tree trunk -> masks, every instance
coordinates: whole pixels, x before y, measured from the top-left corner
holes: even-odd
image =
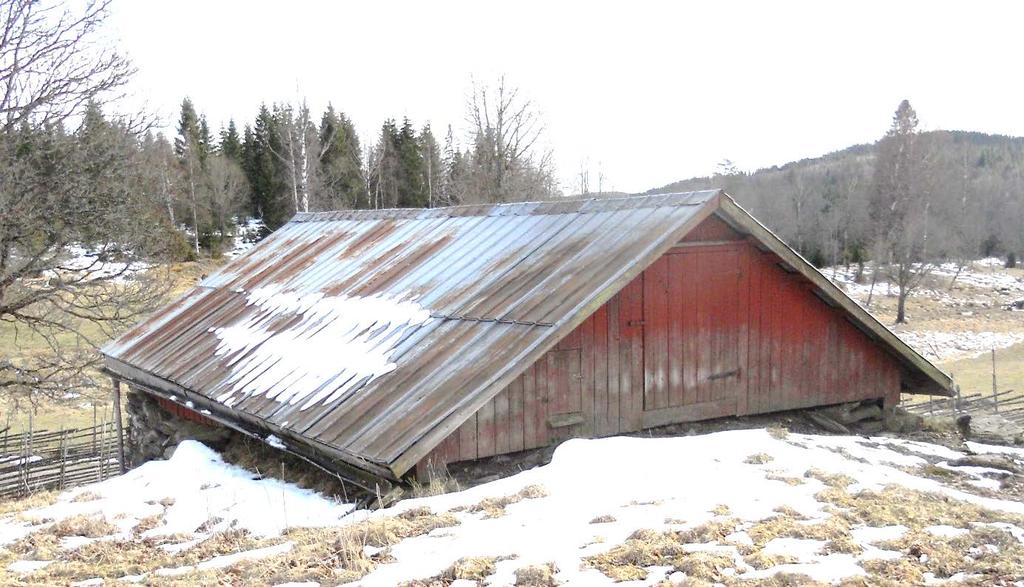
[[[899,291],[897,309],[896,324],[904,324],[906,321],[906,314],[905,310],[906,302],[909,292],[902,285]]]

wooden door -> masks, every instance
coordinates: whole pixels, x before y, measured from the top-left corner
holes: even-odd
[[[681,247],[668,252],[644,273],[644,366],[643,427],[736,414],[738,400],[744,392],[741,359],[741,347],[746,317],[744,311],[741,264],[742,250],[738,244],[699,247]]]

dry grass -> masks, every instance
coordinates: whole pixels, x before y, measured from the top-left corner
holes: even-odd
[[[757,453],[749,456],[744,460],[744,463],[749,464],[765,464],[770,462],[774,460],[772,456],[766,453]]]
[[[74,503],[88,502],[97,500],[102,498],[101,496],[94,492],[87,490],[80,493],[70,500]]]
[[[789,434],[789,429],[777,424],[775,425],[769,426],[766,430],[769,435],[774,438],[778,440],[783,440],[787,438]]]
[[[496,561],[507,560],[513,557],[468,557],[459,559],[439,575],[429,578],[403,582],[400,587],[446,587],[458,580],[474,581],[479,584],[496,571]]]
[[[90,538],[96,538],[110,535],[118,531],[118,528],[101,517],[95,516],[76,515],[66,518],[55,523],[44,531],[52,534],[59,538],[78,536]]]
[[[593,524],[612,523],[616,521],[615,517],[611,515],[606,514],[595,517],[588,523]]]
[[[880,491],[865,490],[854,494],[839,489],[825,490],[816,495],[817,499],[838,507],[837,514],[852,524],[860,524],[877,527],[901,524],[913,528],[921,528],[933,525],[947,525],[964,528],[972,522],[1008,522],[1024,526],[1024,516],[991,510],[936,493],[918,491],[892,484]]]
[[[132,529],[132,534],[137,537],[141,537],[142,534],[148,531],[163,525],[165,521],[165,513],[161,512],[162,513],[142,518]]]
[[[789,555],[777,554],[767,554],[762,550],[758,550],[744,557],[744,562],[754,568],[760,570],[769,568],[784,564],[796,563],[798,559]]]
[[[561,583],[553,576],[558,573],[558,568],[552,561],[544,565],[533,565],[520,568],[515,571],[515,587],[556,587]]]
[[[180,536],[126,540],[105,540],[93,542],[71,551],[62,551],[59,547],[60,534],[79,535],[83,532],[95,534],[100,527],[93,521],[79,520],[56,531],[40,531],[14,544],[12,549],[26,559],[52,560],[56,562],[24,578],[30,584],[65,584],[94,577],[113,579],[128,574],[143,574],[158,569],[193,565],[218,556],[272,546],[288,540],[295,544],[290,552],[258,560],[242,562],[226,570],[210,573],[195,572],[177,577],[151,577],[150,584],[168,585],[221,584],[273,584],[291,581],[315,581],[327,584],[334,584],[356,580],[372,570],[378,563],[390,561],[387,547],[404,539],[428,533],[433,529],[457,525],[458,521],[450,514],[436,515],[423,507],[392,517],[380,517],[338,528],[295,529],[278,538],[259,539],[242,530],[221,532],[177,554],[170,554],[159,546],[187,540],[191,536]],[[155,523],[146,517],[139,526]]]
[[[746,531],[756,545],[762,547],[774,538],[787,538],[808,539],[830,541],[848,537],[850,528],[849,522],[838,516],[831,516],[825,520],[814,523],[810,523],[785,515],[777,515],[757,523]]]
[[[683,546],[688,542],[682,532],[658,532],[651,530],[637,530],[623,544],[615,546],[607,552],[584,558],[586,563],[616,581],[641,580],[646,578],[648,573],[645,567],[656,566],[670,566],[675,570],[686,573],[691,579],[720,582],[724,579],[723,569],[736,568],[733,557],[717,553],[701,552],[687,552]]]
[[[0,500],[0,516],[16,513],[20,513],[29,510],[45,507],[54,504],[61,493],[58,491],[44,491],[35,493],[23,498],[11,500]]]
[[[983,575],[985,579],[978,584],[1009,584],[1024,577],[1024,546],[1006,531],[991,527],[974,527],[969,533],[954,537],[938,537],[918,529],[907,533],[899,539],[879,544],[881,548],[901,552],[907,555],[900,560],[900,565],[880,566],[876,573],[896,581],[898,577],[908,576],[913,577],[929,571],[939,578],[947,578],[959,572]]]
[[[281,480],[334,497],[349,503],[362,496],[362,491],[343,482],[339,476],[329,474],[299,458],[271,447],[264,443],[243,436],[235,435],[221,453],[225,461],[261,475],[269,475]]]
[[[710,511],[714,514],[720,516],[727,516],[731,514],[731,508],[726,504],[718,504]]]
[[[249,579],[258,578],[267,584],[314,581],[323,584],[337,584],[356,580],[373,570],[377,565],[392,560],[387,548],[405,539],[426,534],[436,529],[456,526],[459,522],[452,513],[434,514],[427,508],[415,508],[393,517],[378,517],[338,528],[313,528],[291,529],[284,537],[296,544],[291,551],[285,554],[241,565],[241,570]]]
[[[533,499],[545,497],[548,493],[544,487],[539,485],[530,485],[522,488],[519,492],[514,494],[500,497],[488,497],[469,507],[466,511],[473,512],[484,512],[484,518],[495,518],[505,515],[505,508],[509,505],[520,502],[525,499]]]
[[[856,555],[863,552],[863,547],[848,535],[832,538],[824,545],[820,551],[821,554],[825,555],[839,553]]]
[[[677,540],[686,544],[702,544],[720,542],[735,531],[739,522],[735,519],[724,519],[720,520],[712,520],[696,527],[686,530],[676,532]]]
[[[769,473],[764,477],[768,480],[773,480],[782,482],[790,486],[795,486],[800,485],[806,483],[803,479],[796,477],[786,476],[776,473]]]

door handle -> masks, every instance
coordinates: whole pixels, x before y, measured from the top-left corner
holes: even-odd
[[[724,372],[714,374],[710,375],[706,378],[708,381],[727,378],[735,376],[739,376],[740,372],[740,368],[737,368],[732,370]]]

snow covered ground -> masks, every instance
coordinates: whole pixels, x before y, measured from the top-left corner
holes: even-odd
[[[1024,560],[1024,504],[999,492],[1016,473],[982,467],[954,467],[947,464],[964,453],[933,444],[886,437],[818,436],[754,429],[675,438],[618,437],[594,440],[571,440],[558,447],[551,464],[457,493],[407,500],[377,512],[360,511],[282,482],[255,478],[252,473],[224,463],[216,453],[193,441],[182,444],[170,461],[151,462],[119,478],[64,493],[54,504],[0,517],[1,582],[30,584],[58,577],[67,582],[100,579],[156,583],[171,577],[203,583],[212,568],[253,584],[283,584],[290,581],[331,584],[352,578],[357,585],[388,586],[440,577],[439,585],[513,585],[526,567],[544,567],[563,585],[606,585],[621,579],[631,587],[697,579],[749,585],[781,573],[828,584],[858,576],[933,583],[968,578],[982,583],[1022,579],[1010,576]],[[324,548],[337,538],[302,544],[295,527],[335,529],[383,527],[426,515],[444,516],[447,521],[376,544],[368,538],[355,558],[365,563],[348,569],[330,568],[330,560],[320,555],[315,572],[301,568],[306,548]],[[184,557],[182,564],[156,560],[128,569],[82,567],[83,547],[112,539],[122,547],[159,539],[159,549]],[[108,532],[88,537],[65,534],[45,558],[40,556],[41,537],[84,516],[107,520]],[[225,533],[241,531],[247,536],[238,549],[203,558],[189,555]],[[972,451],[1003,455],[1024,466],[1024,450],[971,444]],[[461,559],[480,561],[472,581],[465,580],[467,564],[455,564]]]

